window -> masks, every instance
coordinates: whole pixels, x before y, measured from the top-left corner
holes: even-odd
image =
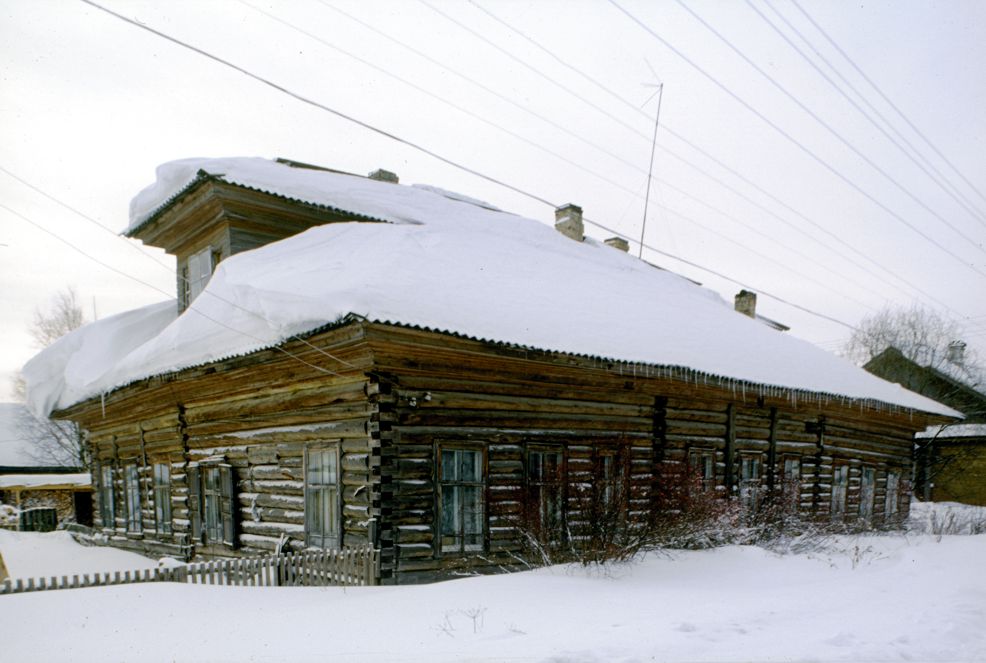
[[[900,475],[896,472],[890,470],[887,474],[886,485],[886,490],[884,510],[885,520],[891,520],[897,516],[899,509],[899,487]]]
[[[446,448],[440,450],[440,527],[442,552],[463,552],[484,550],[485,499],[484,466],[483,453],[478,450]]]
[[[211,277],[214,267],[213,254],[212,249],[208,247],[198,253],[191,255],[188,259],[187,279],[188,287],[188,296],[187,303],[190,304],[203,290]]]
[[[762,456],[758,454],[746,454],[740,456],[740,482],[739,491],[740,501],[744,508],[752,511],[758,508],[760,495],[762,462]]]
[[[868,521],[872,518],[874,508],[875,486],[875,469],[865,465],[862,469],[860,491],[859,516]]]
[[[100,517],[102,522],[102,526],[106,528],[111,528],[115,527],[114,490],[113,483],[113,472],[112,467],[108,465],[104,465],[101,469],[100,494]]]
[[[236,540],[234,511],[236,497],[233,478],[232,467],[226,464],[204,464],[202,465],[189,467],[187,475],[189,495],[189,507],[192,525],[192,535],[194,540],[208,545],[215,544],[234,545]]]
[[[340,543],[341,534],[340,517],[338,447],[331,447],[306,450],[305,469],[305,522],[306,544],[320,548],[337,547]]]
[[[849,465],[836,465],[833,469],[833,474],[831,492],[831,506],[830,513],[833,521],[840,521],[844,519],[846,508],[846,501],[848,489]]]
[[[127,514],[127,531],[136,533],[142,531],[141,508],[140,491],[138,470],[136,465],[127,465],[125,469],[124,479]]]
[[[531,449],[528,455],[528,497],[527,506],[528,510],[526,526],[544,543],[561,541],[563,532],[563,455],[560,449]]]
[[[713,450],[690,450],[688,460],[689,472],[693,480],[696,479],[700,482],[700,488],[702,492],[709,492],[715,489],[715,454]]]
[[[599,473],[597,478],[600,492],[602,510],[606,512],[612,509],[622,510],[623,499],[624,479],[619,456],[616,449],[607,449],[599,451],[598,464]]]
[[[153,489],[156,527],[159,534],[172,534],[171,497],[171,486],[170,465],[165,463],[158,463],[153,465]]]
[[[797,457],[792,456],[784,458],[783,471],[783,479],[782,490],[789,488],[796,490],[801,481],[801,459]]]

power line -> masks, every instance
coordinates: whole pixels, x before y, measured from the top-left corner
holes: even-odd
[[[833,322],[853,330],[857,329],[852,325],[836,318],[817,312],[792,302],[762,289],[752,286],[721,273],[688,260],[648,245],[645,245],[649,250],[672,259],[691,266],[740,286],[745,289],[752,290],[760,294],[802,311]],[[622,233],[599,222],[583,217],[584,221],[617,235],[625,237]]]
[[[145,253],[125,238],[111,230],[80,210],[35,186],[0,165],[0,170],[14,179],[31,188],[65,209],[75,214],[94,225],[109,232],[116,238],[128,245],[138,250],[138,253],[164,267],[164,265],[151,256]],[[203,293],[251,315],[267,323],[271,322],[255,311],[246,308],[211,291],[203,291]],[[306,340],[293,334],[290,338],[308,346],[327,357],[352,368],[357,368],[352,364],[334,356],[323,349],[313,345]],[[186,286],[191,284],[190,280],[179,272],[178,279]],[[149,286],[156,290],[171,297],[170,294],[153,286]],[[113,270],[122,274],[119,270]],[[167,267],[170,273],[171,268]]]
[[[588,168],[583,165],[564,156],[495,122],[457,104],[406,79],[383,67],[377,65],[326,40],[302,28],[276,16],[243,0],[237,0],[243,5],[267,17],[375,70],[384,75],[394,79],[474,119],[501,131],[514,138],[534,148],[542,151],[626,193],[634,195],[634,191],[622,184]],[[635,166],[617,155],[589,141],[582,141],[631,167]],[[575,136],[574,132],[568,132]]]
[[[99,259],[61,237],[61,236],[4,204],[0,202],[0,208],[20,218],[31,225],[54,238],[90,260],[107,269],[165,295],[171,298],[171,294],[126,272],[118,269]],[[270,344],[270,341],[260,338],[226,324],[208,315],[197,309],[193,308],[186,310],[191,311],[216,324],[228,330],[259,342],[266,347],[270,347],[318,371],[340,377],[338,373],[310,363],[285,349],[278,344]]]
[[[765,5],[783,22],[785,26],[801,39],[817,58],[827,66],[841,82],[857,96],[883,123],[902,142],[911,150],[905,150],[897,141],[891,141],[912,161],[919,159],[925,167],[933,171],[936,177],[925,171],[933,181],[981,223],[986,224],[986,215],[928,158],[859,90],[839,70],[824,54],[815,47],[809,39],[768,0],[763,0]],[[747,0],[753,10],[757,13],[815,69],[825,76],[812,61],[789,40],[786,35]],[[856,107],[869,121],[886,135],[882,127],[873,120],[871,116]],[[829,81],[838,92],[849,99],[843,90]],[[915,165],[922,166],[915,161]]]
[[[33,184],[10,171],[6,168],[0,165],[0,171],[29,188],[62,207],[76,214],[102,230],[117,238],[122,238],[117,232],[99,222],[94,218],[65,203]],[[124,242],[136,251],[141,255],[150,259],[162,267],[171,272],[172,268],[146,253],[137,246],[129,241]]]
[[[232,69],[246,76],[308,105],[315,107],[426,154],[442,162],[557,209],[557,205],[541,197],[460,164],[429,149],[395,135],[354,117],[303,96],[252,72],[190,44],[101,6],[90,0],[81,1],[126,23],[151,33],[168,41]],[[837,319],[796,304],[762,289],[751,286],[727,276],[719,272],[648,245],[648,249],[660,254],[762,294],[777,301],[805,312],[841,325],[852,328],[849,324]],[[620,236],[623,234],[602,224],[588,219],[583,219],[596,226]]]
[[[986,195],[957,168],[925,135],[882,90],[827,33],[796,0],[790,1],[798,10],[815,28],[826,40],[850,65],[904,121],[963,181],[986,202]]]
[[[485,85],[477,79],[462,72],[365,22],[324,0],[319,0],[326,8],[351,20],[364,28],[413,53],[419,57],[494,96],[522,111],[617,160],[644,175],[644,170],[635,164],[587,139],[581,134],[573,131],[549,118],[534,111],[527,105],[521,104]],[[698,197],[662,178],[653,176],[646,181],[649,186],[651,179],[673,189],[697,203],[710,209],[730,220],[764,237],[840,279],[851,280],[843,270],[838,270],[791,246],[778,241],[776,237],[768,236],[753,225],[745,223]],[[664,146],[657,145],[663,150],[682,160],[697,171],[735,193],[752,204],[775,216],[772,212],[755,201],[737,192],[710,173]],[[645,201],[645,210],[649,204],[653,204],[683,218],[688,219],[662,203],[647,203],[646,196],[619,185],[620,189],[637,198]],[[781,217],[777,217],[781,222],[815,242],[827,250],[834,251],[811,235]],[[863,289],[878,297],[882,295],[866,285],[853,280],[854,287]],[[845,257],[840,253],[834,253],[875,277],[881,278],[863,266]],[[576,164],[556,153],[548,152],[564,161],[583,169],[580,164]],[[499,22],[503,22],[483,8],[477,5],[475,6]],[[615,184],[610,179],[603,179],[608,183]],[[383,72],[390,76],[395,76],[388,71]],[[290,24],[282,21],[286,26],[295,27]],[[515,29],[504,23],[510,29]],[[526,35],[519,33],[527,39]],[[883,281],[893,287],[889,282]]]
[[[505,182],[479,172],[430,150],[418,144],[403,138],[335,109],[315,101],[206,51],[120,14],[89,0],[79,0],[84,3],[131,25],[151,33],[172,43],[232,69],[262,84],[289,96],[301,102],[329,113],[399,143],[428,155],[446,164],[475,176],[546,204],[551,204],[532,194],[516,188]]]
[[[614,0],[609,0],[612,4],[717,86],[822,166],[914,232],[979,275],[986,277],[986,273],[977,268],[974,263],[968,262],[873,196],[766,116],[695,62],[623,8]],[[935,217],[978,250],[986,253],[986,249],[968,236],[920,199],[855,146],[776,80],[748,57],[729,40],[689,7],[681,0],[676,0],[679,5],[777,89],[812,118],[848,149],[873,168],[904,194]]]
[[[366,60],[328,42],[314,34],[280,18],[240,0],[242,4],[273,20],[368,66],[468,115],[527,143],[620,189],[632,196],[641,198],[639,193],[602,175],[509,130],[496,123],[448,101],[444,98]],[[776,260],[736,240],[727,237],[721,233],[666,205],[653,203],[657,206],[732,243],[761,258],[779,265],[804,279],[815,283],[824,289],[866,308],[873,308],[856,298],[832,289],[829,284],[824,283]],[[764,235],[761,231],[707,204],[675,186],[667,184],[689,197],[756,233]],[[844,275],[812,258],[804,256],[825,270],[844,279]],[[631,163],[624,163],[644,174],[643,170]],[[767,237],[779,245],[791,250],[775,239]],[[644,248],[643,233],[640,242],[640,251]],[[646,210],[650,203],[645,195],[644,200]],[[648,172],[648,185],[652,178]]]
[[[716,157],[665,122],[661,125],[662,129],[721,168],[801,219],[848,251],[881,270],[929,300],[954,313],[959,314],[944,302],[915,284],[882,265],[834,232],[809,217]],[[544,47],[541,43],[508,23],[474,1],[470,0],[471,4],[494,20],[522,38],[565,68],[571,71],[643,117],[650,119],[642,110],[602,83]],[[680,154],[658,143],[660,149],[733,193],[802,235],[831,251],[835,251],[804,230],[763,205],[747,196]],[[508,57],[529,69],[542,78],[613,120],[625,125],[606,111],[526,62],[500,48],[481,35],[478,36]],[[838,256],[859,269],[893,287],[889,282],[858,262],[841,253],[835,252]],[[476,34],[460,23],[452,21],[475,36]],[[648,137],[641,132],[635,131],[645,141]]]

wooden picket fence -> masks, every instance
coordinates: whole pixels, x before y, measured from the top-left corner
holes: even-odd
[[[378,574],[379,552],[370,545],[336,550],[317,550],[268,556],[264,557],[215,560],[172,567],[91,574],[7,580],[0,584],[0,595],[56,589],[66,589],[151,582],[173,582],[233,586],[363,586],[376,584]]]

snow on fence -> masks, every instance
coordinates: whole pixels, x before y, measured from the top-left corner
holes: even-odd
[[[376,584],[379,552],[369,545],[335,550],[309,551],[254,558],[216,560],[172,567],[119,572],[47,577],[11,580],[7,579],[0,586],[0,595],[55,589],[64,589],[151,582],[174,582],[234,586],[363,586]]]

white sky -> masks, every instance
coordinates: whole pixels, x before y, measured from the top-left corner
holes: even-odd
[[[665,84],[646,243],[760,289],[759,312],[789,324],[794,334],[835,350],[849,330],[768,299],[763,290],[850,323],[887,304],[925,303],[958,320],[970,346],[986,347],[986,201],[941,160],[788,0],[721,2],[619,2],[620,6],[866,193],[861,193],[808,156],[607,1],[352,2],[107,2],[106,6],[304,95],[553,202],[581,204],[587,217],[639,238],[654,111],[652,69]],[[383,167],[398,173],[403,183],[424,182],[465,193],[551,224],[553,210],[310,106],[80,2],[0,2],[0,166],[118,232],[126,226],[129,200],[152,180],[161,162],[192,156],[280,156],[359,173]],[[965,177],[986,194],[986,3],[976,2],[797,2]],[[88,311],[103,316],[166,298],[164,294],[98,265],[6,209],[0,208],[0,400],[8,398],[8,377],[36,351],[27,332],[34,310],[67,284],[75,286]],[[0,172],[0,202],[90,255],[173,296],[173,259],[156,250],[140,251]],[[774,8],[929,160],[923,168],[946,175],[950,196],[853,108],[753,10],[758,10],[815,59]],[[868,164],[698,22],[686,5],[874,164]],[[740,287],[646,249],[644,257],[702,282],[730,298]],[[559,59],[554,59],[503,24],[522,32]],[[612,234],[588,224],[587,233],[603,239]],[[600,82],[623,102],[582,76]]]

